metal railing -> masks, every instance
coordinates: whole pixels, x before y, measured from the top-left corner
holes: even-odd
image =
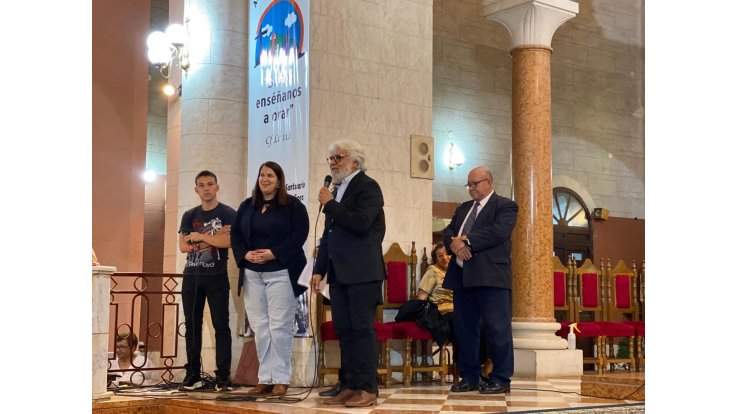
[[[135,385],[154,385],[169,384],[175,377],[174,370],[185,369],[184,365],[176,365],[179,349],[179,337],[184,338],[184,322],[180,320],[179,313],[183,275],[176,273],[149,273],[119,272],[111,275],[110,302],[110,313],[112,356],[108,360],[108,378],[110,379],[118,374],[126,376],[130,374],[130,384]],[[146,344],[139,349],[139,355],[143,357],[143,361],[132,356],[131,367],[124,369],[112,369],[112,362],[118,358],[114,337],[119,336],[124,337],[132,331],[137,335],[140,344]]]

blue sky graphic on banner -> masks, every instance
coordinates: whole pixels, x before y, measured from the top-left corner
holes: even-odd
[[[298,5],[289,1],[275,1],[272,5],[262,16],[258,26],[258,32],[256,40],[255,53],[255,65],[259,66],[262,57],[267,58],[268,55],[275,56],[282,54],[286,56],[291,56],[293,52],[297,58],[302,57],[303,36],[303,19]]]

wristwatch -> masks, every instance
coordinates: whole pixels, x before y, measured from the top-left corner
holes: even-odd
[[[470,247],[471,245],[471,243],[469,239],[466,235],[463,235],[461,239],[462,240],[466,243],[466,245]]]

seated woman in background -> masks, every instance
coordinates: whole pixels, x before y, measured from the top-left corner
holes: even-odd
[[[453,315],[453,292],[442,287],[446,271],[449,264],[450,257],[441,241],[432,247],[431,254],[432,264],[427,270],[420,281],[417,298],[424,301],[429,297],[429,301],[436,304],[440,312],[447,321],[450,327],[450,335],[448,340],[453,344],[453,362],[457,361],[460,350],[460,345],[455,342]],[[480,350],[479,348],[480,361],[484,361],[482,372],[483,376],[487,376],[491,369],[487,348],[487,343],[482,325],[480,327]]]
[[[430,302],[435,303],[438,307],[438,309],[450,322],[453,314],[453,294],[452,290],[444,289],[442,286],[448,266],[450,258],[446,251],[442,242],[438,242],[431,250],[431,259],[433,264],[427,269],[420,282],[418,289],[418,299],[423,300],[429,298]]]
[[[449,334],[448,341],[453,344],[453,361],[456,361],[459,351],[455,339],[453,319],[453,291],[443,288],[442,286],[449,263],[450,257],[447,253],[443,243],[440,242],[433,246],[430,254],[432,263],[423,276],[418,287],[417,299],[425,300],[429,297],[429,301],[437,305],[439,311],[449,324]]]
[[[114,372],[110,375],[120,375],[113,383],[116,385],[130,384],[135,385],[149,385],[152,381],[152,375],[150,371],[140,370],[141,369],[150,368],[150,362],[146,357],[137,352],[138,342],[137,336],[132,331],[128,334],[120,335],[116,333],[115,342],[115,352],[118,359],[110,361],[110,370],[131,370],[122,372]]]

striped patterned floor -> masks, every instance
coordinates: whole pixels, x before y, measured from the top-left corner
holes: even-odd
[[[196,408],[204,411],[236,413],[242,408],[242,412],[301,413],[412,413],[431,413],[440,414],[463,413],[518,412],[555,409],[560,410],[583,407],[640,403],[641,401],[610,399],[580,396],[580,379],[561,379],[533,380],[513,379],[511,393],[504,395],[482,395],[476,392],[462,393],[449,393],[449,385],[442,387],[439,383],[415,385],[409,388],[396,385],[388,389],[379,389],[378,406],[366,408],[347,408],[340,406],[320,404],[317,390],[313,390],[303,401],[293,402],[260,399],[254,402],[234,402],[214,399],[226,395],[229,399],[243,394],[251,388],[245,387],[226,393],[203,392],[152,397],[169,400],[164,404],[172,406]],[[122,408],[123,404],[132,409],[140,404],[132,403],[136,399],[143,403],[141,396],[128,396],[116,395],[111,400],[93,404],[93,412],[97,409]],[[309,389],[291,388],[288,394],[295,400],[304,398]]]

